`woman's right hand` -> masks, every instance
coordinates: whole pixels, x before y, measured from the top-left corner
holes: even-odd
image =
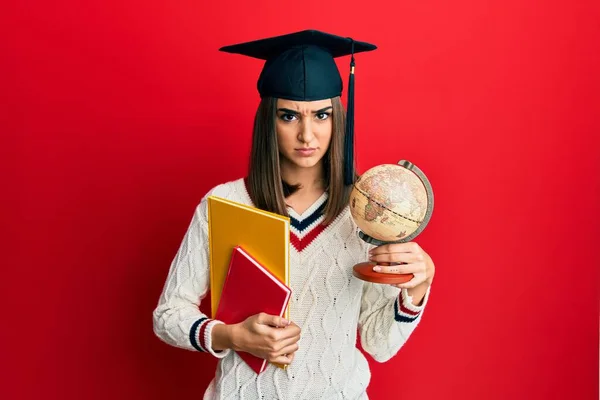
[[[282,317],[261,313],[248,318],[242,323],[230,325],[230,332],[231,348],[236,351],[242,351],[247,352],[273,363],[286,365],[290,364],[293,358],[294,354],[298,349],[298,342],[300,338],[300,328],[295,324],[286,320]]]

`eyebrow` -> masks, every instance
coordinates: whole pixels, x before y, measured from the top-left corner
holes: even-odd
[[[290,114],[294,114],[296,115],[301,114],[298,111],[285,108],[278,108],[277,111],[284,112]],[[330,106],[314,111],[312,111],[313,114],[317,114],[322,113],[328,110],[334,108],[331,106]]]

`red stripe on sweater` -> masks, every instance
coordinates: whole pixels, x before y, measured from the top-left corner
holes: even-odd
[[[400,307],[399,306],[400,311],[404,313],[412,316],[416,316],[419,315],[420,311],[413,311],[409,309],[403,304],[403,300],[402,299],[401,294],[399,294],[398,302]]]
[[[319,234],[325,230],[326,226],[324,224],[320,224],[312,229],[307,235],[300,239],[295,233],[291,232],[290,237],[291,244],[300,252],[310,244]]]
[[[208,352],[208,350],[206,346],[204,338],[205,338],[205,331],[208,324],[208,323],[212,320],[208,319],[207,320],[203,322],[199,330],[199,334],[198,342],[201,348]]]

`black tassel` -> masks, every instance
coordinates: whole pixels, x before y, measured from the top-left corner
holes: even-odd
[[[350,185],[354,183],[355,172],[354,167],[354,87],[355,83],[354,72],[355,65],[354,54],[354,40],[350,38],[352,47],[351,52],[350,73],[348,85],[348,93],[346,119],[344,154],[344,185]]]

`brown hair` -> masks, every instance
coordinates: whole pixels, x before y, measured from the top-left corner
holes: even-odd
[[[282,180],[281,174],[279,154],[275,124],[276,118],[277,98],[268,97],[261,100],[257,110],[254,122],[254,128],[248,178],[248,188],[249,194],[255,206],[261,209],[287,216],[285,198],[296,191],[300,187],[290,185]],[[332,135],[329,147],[323,159],[325,185],[328,189],[329,198],[324,213],[324,223],[327,224],[333,221],[347,205],[351,186],[345,186],[343,178],[345,116],[345,112],[339,96],[332,99]]]

